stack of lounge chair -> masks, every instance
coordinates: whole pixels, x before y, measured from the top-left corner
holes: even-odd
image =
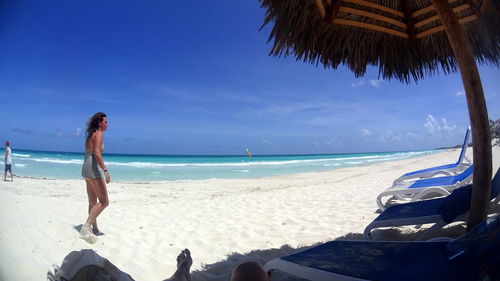
[[[383,212],[364,229],[365,241],[331,241],[295,254],[271,260],[265,264],[265,270],[269,272],[276,270],[283,271],[301,278],[315,281],[338,280],[354,281],[360,280],[498,280],[493,278],[500,278],[500,215],[498,211],[470,231],[457,238],[429,239],[435,231],[456,220],[465,220],[469,210],[472,190],[471,182],[474,166],[464,162],[466,150],[469,142],[470,128],[468,128],[458,161],[453,164],[440,166],[408,173],[395,180],[393,186],[380,194],[377,198],[377,203]],[[424,224],[433,224],[414,241],[371,241],[373,230],[382,227],[393,227]],[[492,179],[491,202],[492,207],[498,207],[500,198],[500,168]],[[399,199],[399,204],[388,207],[387,201],[382,204],[382,198],[393,196]],[[436,195],[441,197],[428,199]]]
[[[443,165],[407,173],[395,180],[392,186],[378,196],[376,201],[381,211],[391,204],[418,201],[424,198],[449,195],[454,189],[469,184],[472,180],[474,166],[468,161],[465,155],[470,141],[470,126],[466,131],[461,151],[458,158],[457,162],[452,164]],[[392,201],[388,200],[383,202],[386,197],[392,198],[394,196],[397,201]]]

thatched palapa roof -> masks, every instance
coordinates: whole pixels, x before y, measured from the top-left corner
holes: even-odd
[[[413,79],[417,81],[427,75],[433,75],[441,69],[445,74],[457,71],[457,65],[455,57],[440,19],[430,0],[261,0],[262,5],[267,11],[264,25],[274,23],[269,39],[275,42],[270,54],[277,56],[286,56],[293,55],[297,59],[335,69],[341,64],[346,64],[358,77],[365,73],[367,65],[379,66],[379,76],[386,79],[395,78],[407,83]],[[465,28],[468,37],[472,45],[475,59],[480,62],[498,65],[500,61],[500,0],[448,0],[459,21]]]

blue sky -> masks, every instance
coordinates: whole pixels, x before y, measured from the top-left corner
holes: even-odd
[[[242,154],[247,146],[255,154],[333,153],[425,149],[460,144],[469,121],[462,83],[459,74],[446,76],[442,73],[408,85],[395,80],[378,80],[378,70],[371,67],[364,77],[357,78],[345,67],[333,70],[295,61],[294,57],[280,58],[267,56],[273,44],[267,43],[270,27],[259,30],[265,14],[257,0],[249,1],[78,1],[4,0],[0,5],[0,138],[10,140],[14,148],[60,151],[83,151],[85,123],[94,112],[102,111],[109,115],[109,129],[105,136],[106,152],[122,153],[185,154]],[[488,66],[479,67],[491,120],[500,118],[500,69]]]

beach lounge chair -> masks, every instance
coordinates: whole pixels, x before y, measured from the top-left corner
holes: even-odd
[[[498,215],[481,223],[469,232],[458,238],[447,241],[442,240],[436,241],[332,241],[292,255],[272,260],[265,264],[264,269],[268,272],[275,270],[283,271],[299,277],[314,281],[347,280],[351,281],[360,280],[410,281],[417,280],[452,280],[456,281],[467,280],[497,280],[500,269],[500,219]]]
[[[396,185],[408,180],[414,180],[420,178],[429,178],[438,175],[450,176],[461,172],[470,166],[471,164],[463,161],[466,160],[465,154],[467,150],[470,139],[470,127],[468,127],[465,136],[461,151],[459,155],[458,159],[456,163],[438,166],[406,173],[394,181],[393,185]]]
[[[390,196],[397,195],[399,199],[406,199],[411,202],[420,200],[435,194],[436,196],[445,196],[449,195],[451,191],[461,186],[468,184],[472,181],[472,177],[474,165],[472,165],[459,174],[453,176],[449,176],[417,180],[406,185],[396,185],[379,194],[376,201],[381,211],[385,210],[387,202],[383,203],[382,198]],[[407,203],[403,201],[402,203]]]
[[[367,240],[371,239],[371,230],[382,227],[392,227],[410,225],[434,224],[416,240],[426,240],[436,231],[455,220],[460,220],[465,219],[470,208],[470,202],[472,191],[472,185],[468,185],[454,190],[449,196],[440,198],[402,204],[389,207],[384,211],[372,222],[364,229],[364,235]],[[500,192],[500,169],[498,169],[492,181],[491,195],[490,198],[493,209],[499,203],[500,197],[498,196]]]

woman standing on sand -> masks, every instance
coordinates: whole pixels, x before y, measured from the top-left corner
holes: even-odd
[[[86,182],[89,205],[88,211],[89,215],[80,232],[81,238],[90,243],[95,243],[98,238],[94,235],[99,233],[96,218],[109,204],[107,189],[106,184],[110,182],[110,176],[102,157],[103,146],[103,133],[107,130],[108,124],[106,113],[98,112],[91,117],[87,124],[86,136],[84,161],[82,169],[82,176]],[[104,173],[105,177],[105,182],[100,171],[98,167],[100,167]]]

